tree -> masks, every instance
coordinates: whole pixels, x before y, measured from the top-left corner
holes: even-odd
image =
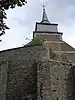
[[[7,10],[11,8],[13,9],[14,8],[17,6],[22,7],[22,5],[24,5],[28,2],[25,0],[0,0],[0,36],[4,35],[5,34],[5,30],[10,28],[8,27],[7,26],[4,22],[4,19],[7,19],[5,10]],[[1,40],[0,39],[0,41],[1,41]]]

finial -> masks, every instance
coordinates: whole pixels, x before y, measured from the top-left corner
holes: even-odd
[[[43,10],[43,14],[41,23],[50,23],[47,16],[45,9],[46,5],[45,4],[45,0],[43,0],[43,6],[42,4]]]
[[[45,0],[43,0],[43,6],[42,4],[43,10],[45,10],[46,5],[45,4]]]
[[[45,5],[43,5],[43,11],[45,9]]]

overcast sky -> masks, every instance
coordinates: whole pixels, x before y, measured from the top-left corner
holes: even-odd
[[[41,21],[42,13],[42,0],[26,0],[29,2],[26,5],[21,8],[16,7],[16,8],[12,10],[11,8],[10,10],[6,11],[7,13],[7,17],[8,19],[6,21],[7,24],[10,28],[10,30],[6,31],[6,34],[4,36],[0,37],[2,40],[2,42],[0,42],[0,51],[3,50],[10,48],[13,48],[21,46],[27,42],[29,42],[24,39],[28,37],[30,40],[32,37],[32,36],[34,29],[36,21],[40,22]],[[58,30],[61,32],[63,32],[63,40],[70,44],[71,46],[75,47],[75,0],[45,0],[46,2],[46,12],[49,20],[53,23],[57,23],[58,25]]]

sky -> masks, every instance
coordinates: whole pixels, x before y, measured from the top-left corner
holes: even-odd
[[[40,22],[42,18],[42,6],[43,0],[27,0],[27,4],[24,6],[20,8],[21,7],[17,7],[14,9],[8,9],[10,10],[6,11],[7,15],[7,20],[4,21],[7,23],[8,27],[10,27],[10,30],[7,30],[5,35],[1,37],[0,38],[1,40],[2,38],[2,42],[0,42],[0,51],[3,50],[9,49],[12,48],[20,47],[29,42],[30,41],[25,39],[27,38],[31,40],[33,35],[33,32],[35,28],[35,24],[36,22]],[[59,32],[63,32],[63,40],[65,41],[75,48],[75,0],[45,0],[46,11],[48,18],[51,23],[57,23],[58,25],[58,30]]]

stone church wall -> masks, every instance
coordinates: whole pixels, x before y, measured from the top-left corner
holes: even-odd
[[[75,73],[74,75],[75,71],[75,67],[74,65],[61,62],[59,62],[50,60],[48,61],[43,61],[38,63],[37,70],[38,68],[37,73],[37,82],[38,90],[37,94],[38,96],[38,100],[74,100],[75,98],[75,84],[74,86],[75,82],[75,75],[74,77]]]
[[[0,52],[0,88],[0,100],[30,100],[30,99],[34,100],[38,99],[39,100],[74,100],[75,96],[75,85],[74,87],[75,81],[75,73],[74,75],[75,70],[75,66],[69,63],[65,63],[60,61],[54,60],[50,60],[48,56],[49,56],[48,53],[49,53],[47,50],[48,48],[41,45],[34,45],[32,46],[27,46],[19,48],[8,50]]]
[[[26,100],[24,99],[29,100],[31,98],[35,99],[36,100],[36,96],[37,90],[36,92],[37,87],[36,85],[37,83],[36,78],[37,80],[36,76],[37,78],[36,62],[42,59],[42,57],[46,56],[46,52],[44,47],[40,44],[41,45],[38,45],[34,46],[36,45],[27,46],[15,49],[8,50],[0,52],[0,57],[1,67],[1,71],[3,76],[2,79],[3,77],[2,81],[0,77],[0,79],[3,84],[1,82],[0,86],[0,100]],[[5,63],[4,66],[5,70],[3,70],[3,65],[2,61],[3,62],[7,63],[7,66]],[[3,75],[5,72],[5,76]]]
[[[7,75],[7,71],[8,63],[6,61],[2,61],[1,63],[0,61],[0,100],[5,100],[6,96],[6,87]]]

